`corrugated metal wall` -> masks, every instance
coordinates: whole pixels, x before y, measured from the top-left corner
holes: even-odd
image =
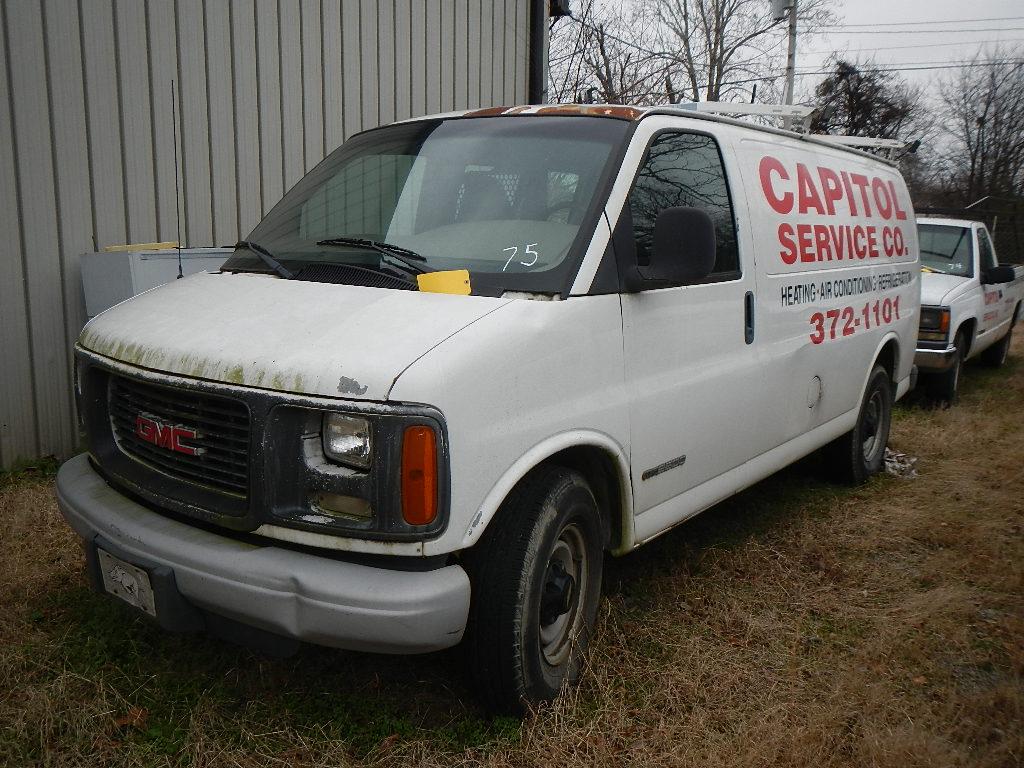
[[[0,0],[0,351],[0,468],[24,459],[73,451],[77,439],[72,410],[70,351],[84,321],[78,255],[123,243],[179,240],[188,246],[225,245],[243,236],[292,184],[347,136],[364,128],[416,115],[528,100],[529,0],[79,0]],[[179,92],[178,193],[171,82]]]

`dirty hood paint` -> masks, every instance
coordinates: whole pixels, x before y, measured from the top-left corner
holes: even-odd
[[[923,272],[921,282],[921,301],[922,305],[941,306],[950,302],[961,292],[969,288],[972,283],[972,278],[936,273]]]
[[[264,275],[203,273],[159,287],[114,307],[93,319],[84,329],[78,342],[89,350],[120,361],[158,371],[222,382],[310,395],[385,401],[394,381],[405,368],[453,334],[506,303],[505,299],[437,294],[283,280]]]

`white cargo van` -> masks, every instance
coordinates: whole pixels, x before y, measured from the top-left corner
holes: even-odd
[[[921,255],[922,281],[921,289],[922,309],[915,361],[922,374],[922,381],[935,396],[953,402],[957,399],[963,365],[968,360],[977,358],[991,367],[1000,367],[1006,361],[1012,339],[1012,330],[1020,316],[1024,291],[1024,267],[1000,262],[985,224],[975,220],[940,218],[919,218],[918,225]]]
[[[464,643],[467,664],[489,708],[514,711],[554,695],[577,676],[599,601],[603,553],[623,554],[816,449],[826,447],[837,472],[861,482],[882,465],[893,401],[910,387],[919,309],[918,240],[906,186],[892,165],[803,135],[675,108],[521,107],[424,118],[355,135],[301,180],[262,221],[219,272],[185,278],[114,307],[91,321],[78,340],[76,390],[89,452],[63,465],[57,483],[62,513],[85,542],[92,582],[173,630],[202,630],[277,647],[300,641],[380,652],[426,652]]]

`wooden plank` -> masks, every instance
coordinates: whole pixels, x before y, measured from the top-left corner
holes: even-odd
[[[129,242],[136,241],[153,240],[157,238],[155,188],[151,127],[150,91],[148,73],[144,60],[145,48],[139,42],[147,40],[146,7],[141,3],[120,3],[115,6],[116,37],[120,94],[119,120],[123,141],[122,149],[125,178],[125,195],[127,214],[126,237]]]
[[[360,5],[362,0],[342,0],[342,48],[344,85],[343,104],[344,135],[348,137],[361,130],[363,125],[361,108],[362,80],[361,70],[363,61],[361,54]]]
[[[236,138],[235,156],[236,160],[237,210],[239,236],[246,236],[262,217],[259,124],[260,120],[256,66],[256,33],[255,4],[253,0],[235,0],[231,4],[233,75],[234,134]]]
[[[0,180],[0,235],[6,245],[0,252],[0,347],[4,359],[0,369],[0,467],[11,467],[16,461],[38,457],[27,302],[19,213],[15,140],[13,121],[10,111],[9,86],[7,74],[11,62],[7,46],[9,6],[0,5],[0,64],[4,65],[0,72]]]
[[[157,0],[148,0],[146,7],[148,15],[148,78],[150,86],[151,138],[154,160],[154,186],[158,240],[184,240],[184,232],[183,203],[180,194],[180,165],[176,164],[175,151],[175,117],[177,111],[172,102],[171,85],[173,80],[176,88],[180,87],[180,78],[177,69],[176,19],[173,4]]]
[[[321,32],[321,0],[302,0],[301,11],[301,47],[303,110],[303,131],[305,142],[305,170],[309,170],[323,158],[325,150],[324,137],[323,95],[324,65]]]
[[[426,73],[426,12],[424,0],[413,0],[411,7],[411,34],[409,51],[410,55],[410,107],[411,115],[415,117],[428,113],[427,100]]]
[[[212,210],[212,179],[210,161],[210,142],[203,5],[202,0],[178,0],[177,10],[178,34],[178,66],[180,74],[180,133],[182,172],[181,178],[184,203],[185,245],[193,248],[215,245]]]
[[[378,83],[378,122],[383,125],[395,122],[396,66],[395,11],[393,0],[380,0],[377,7],[377,39]]]
[[[442,46],[440,0],[423,0],[426,7],[426,32],[425,51],[426,73],[426,112],[431,114],[443,111],[443,104],[441,98],[441,50]]]
[[[380,124],[379,106],[380,92],[379,71],[376,52],[378,47],[376,0],[362,0],[359,7],[361,76],[361,102],[360,106],[361,120],[363,129],[374,127]]]
[[[110,0],[95,0],[81,16],[82,39],[89,42],[82,52],[85,70],[87,119],[86,128],[88,134],[95,246],[99,247],[127,242],[127,237],[118,96],[116,85],[118,81],[114,39],[113,7]]]
[[[411,39],[412,31],[411,0],[395,0],[395,77],[394,81],[395,99],[395,120],[403,120],[412,117],[412,103],[411,82],[413,61],[411,57]]]
[[[14,6],[6,17],[7,23],[11,103],[18,105],[13,114],[15,139],[18,189],[24,253],[24,274],[29,326],[39,455],[61,455],[74,443],[74,424],[67,395],[71,385],[67,361],[67,342],[63,318],[59,310],[63,305],[62,281],[55,177],[41,5]]]
[[[230,245],[240,238],[238,215],[238,183],[236,173],[236,136],[235,132],[232,72],[232,42],[230,10],[228,3],[204,3],[207,77],[209,141],[213,230],[213,245]]]
[[[257,112],[259,121],[261,170],[261,202],[264,215],[280,200],[284,191],[284,176],[281,109],[280,58],[278,34],[277,0],[256,0],[256,12],[255,17],[257,37],[257,80],[259,104]]]
[[[85,322],[86,316],[80,269],[80,254],[94,249],[87,138],[84,129],[86,114],[78,13],[68,13],[65,0],[47,0],[44,4],[52,131],[56,173],[56,191],[59,214],[60,255],[62,266],[66,364],[69,372],[73,365],[73,344]],[[74,400],[70,387],[66,393],[69,414],[73,411]],[[77,423],[70,418],[69,427]]]
[[[453,56],[453,73],[454,85],[453,108],[459,110],[467,109],[469,105],[468,84],[468,72],[470,65],[468,58],[468,30],[467,26],[468,12],[468,0],[455,0],[454,4],[455,8],[453,24],[454,45]]]
[[[481,41],[481,0],[469,0],[467,10],[467,29],[466,33],[467,41],[467,108],[478,108],[482,106],[481,97],[481,64],[482,60]]]
[[[342,30],[341,3],[335,0],[322,4],[322,21],[323,91],[325,153],[329,153],[342,143],[344,139],[343,107],[344,103],[344,77],[342,69]]]
[[[283,162],[285,191],[294,185],[305,173],[305,155],[301,34],[301,14],[299,5],[294,2],[280,3],[279,34],[281,88],[281,119],[283,135]]]

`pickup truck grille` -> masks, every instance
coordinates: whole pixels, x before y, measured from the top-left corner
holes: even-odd
[[[112,374],[109,380],[109,411],[114,440],[122,453],[171,477],[245,499],[249,491],[249,465],[250,421],[248,407],[238,400],[179,388],[154,385]]]

